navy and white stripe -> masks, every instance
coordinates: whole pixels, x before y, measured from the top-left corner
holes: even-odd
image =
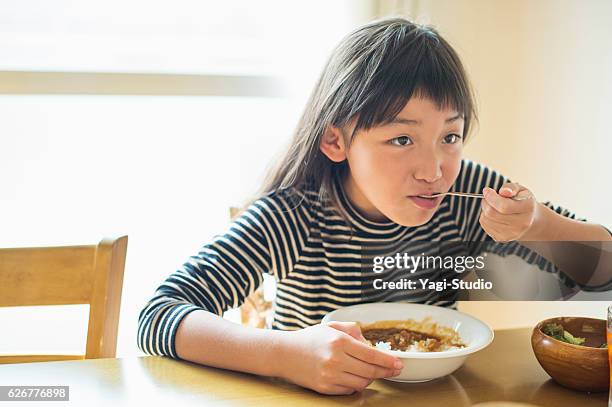
[[[164,281],[140,313],[137,339],[139,348],[147,353],[178,358],[174,342],[177,328],[182,318],[193,310],[201,309],[220,315],[226,310],[239,306],[262,282],[263,273],[270,273],[277,283],[273,328],[288,330],[298,329],[319,323],[325,314],[338,308],[363,302],[362,291],[361,250],[364,245],[392,243],[396,241],[482,241],[490,239],[479,224],[480,200],[446,196],[430,222],[418,227],[406,227],[390,222],[384,223],[368,220],[358,213],[348,200],[339,182],[335,182],[340,202],[350,224],[328,203],[319,202],[317,192],[308,190],[288,190],[271,193],[255,202],[233,222],[225,234],[217,236]],[[480,164],[463,159],[459,175],[452,190],[480,193],[486,185],[497,190],[508,180],[498,173]],[[447,292],[439,293],[432,290],[415,290],[407,300],[435,305],[454,306],[456,298]],[[547,206],[564,216],[575,218],[575,214],[546,202]],[[439,271],[426,271],[439,274],[428,275],[433,279],[442,277]],[[540,259],[533,258],[531,262],[537,263]]]

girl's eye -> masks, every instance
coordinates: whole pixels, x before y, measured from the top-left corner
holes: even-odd
[[[390,140],[389,143],[394,144],[392,145],[404,146],[412,144],[412,140],[407,136],[400,136]]]
[[[444,137],[444,143],[447,144],[455,144],[460,140],[462,140],[462,137],[457,134],[450,134]]]

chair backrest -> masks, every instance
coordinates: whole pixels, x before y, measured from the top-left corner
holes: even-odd
[[[15,363],[56,360],[106,358],[115,358],[120,305],[128,237],[124,236],[116,239],[103,239],[98,245],[0,249],[0,307],[53,305],[90,304],[86,349],[85,355],[11,355],[0,356],[0,363]]]

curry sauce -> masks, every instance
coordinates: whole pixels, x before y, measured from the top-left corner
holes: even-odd
[[[436,352],[465,347],[456,331],[450,328],[439,326],[427,318],[422,321],[407,320],[401,321],[381,321],[366,325],[361,325],[362,333],[366,340],[373,346],[379,346],[380,343],[387,344],[390,350],[403,351]]]

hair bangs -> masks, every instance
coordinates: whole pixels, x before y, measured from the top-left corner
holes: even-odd
[[[393,52],[387,52],[387,61],[380,61],[379,69],[365,85],[364,95],[370,95],[361,103],[362,107],[357,114],[357,122],[353,132],[353,137],[359,130],[389,123],[400,113],[411,98],[416,97],[428,99],[434,102],[439,110],[452,109],[463,116],[465,121],[464,135],[468,134],[470,123],[475,116],[473,97],[467,76],[459,59],[452,47],[431,28],[419,26],[413,29],[419,33],[409,32],[414,38],[410,41],[397,41],[403,46]]]

